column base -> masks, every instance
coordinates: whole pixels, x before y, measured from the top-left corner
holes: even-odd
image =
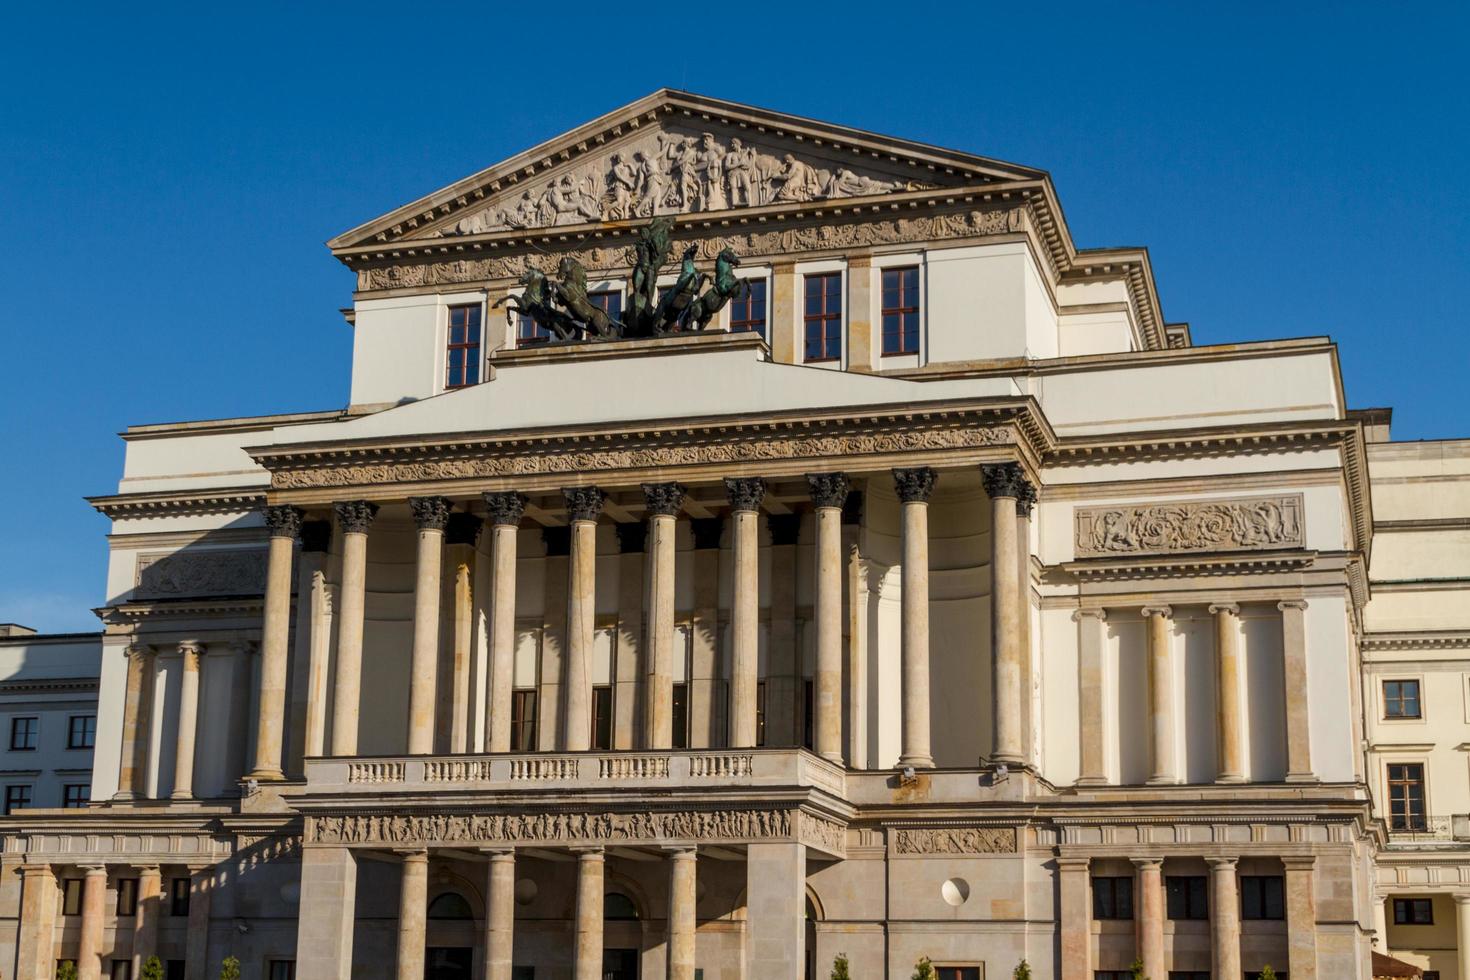
[[[840,752],[838,753],[819,753],[820,757],[829,762],[840,767],[845,767],[845,762]]]
[[[247,774],[244,778],[246,780],[254,780],[260,782],[267,782],[284,781],[284,771],[278,768],[272,769],[256,769]]]
[[[1146,785],[1153,786],[1167,786],[1180,785],[1181,781],[1178,777],[1170,776],[1152,776],[1146,781]]]
[[[171,802],[194,802],[195,798],[192,792],[182,791],[175,791],[170,793],[169,798]]]
[[[1306,772],[1308,773],[1289,773],[1284,777],[1284,782],[1295,784],[1315,784],[1321,781],[1314,773]]]
[[[1005,753],[995,755],[986,760],[982,760],[982,766],[987,764],[991,766],[1001,765],[1002,764],[1013,767],[1023,765],[1025,761],[1023,755],[1019,753]]]
[[[135,801],[138,797],[134,791],[118,791],[111,797],[111,801],[115,803],[130,803]]]
[[[900,758],[897,765],[900,769],[907,767],[911,767],[915,769],[932,769],[936,767],[932,757],[925,755],[923,756],[905,756]]]
[[[1220,774],[1215,781],[1218,784],[1242,784],[1248,782],[1245,776],[1238,774]]]
[[[1084,776],[1078,778],[1074,784],[1078,787],[1083,787],[1087,788],[1098,787],[1104,787],[1111,785],[1108,779],[1102,776]]]

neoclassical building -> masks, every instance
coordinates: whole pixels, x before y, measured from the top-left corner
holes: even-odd
[[[856,978],[904,977],[927,955],[945,980],[1005,979],[1023,958],[1038,978],[1118,980],[1138,958],[1152,980],[1252,977],[1268,964],[1294,980],[1365,978],[1386,945],[1385,903],[1420,886],[1413,870],[1385,886],[1390,791],[1376,754],[1385,640],[1370,632],[1371,471],[1388,459],[1383,414],[1349,409],[1334,344],[1320,338],[1201,347],[1162,314],[1146,250],[1076,248],[1046,172],[680,92],[661,91],[336,237],[329,247],[355,277],[350,405],[323,412],[130,427],[118,492],[90,501],[112,520],[91,807],[25,811],[5,822],[0,963],[7,976],[42,978],[74,959],[83,979],[131,977],[155,954],[175,977],[213,978],[231,954],[247,979],[784,980],[825,976],[842,953]],[[620,323],[725,291],[730,302],[648,336],[562,337],[534,300],[547,288],[568,289],[590,323]],[[1430,856],[1435,895],[1470,894],[1462,863]],[[671,261],[648,272],[652,227],[669,228]]]

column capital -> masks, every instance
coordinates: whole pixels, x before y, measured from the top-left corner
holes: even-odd
[[[106,864],[100,863],[77,864],[78,868],[83,871],[86,877],[95,877],[100,876],[105,877],[108,873],[108,868]]]
[[[299,535],[305,515],[303,510],[292,505],[273,505],[265,508],[264,513],[265,522],[271,538],[280,537],[294,539]]]
[[[1141,870],[1161,869],[1164,858],[1158,857],[1142,857],[1130,859],[1137,869]]]
[[[605,848],[601,845],[576,845],[568,848],[569,851],[577,856],[580,861],[587,861],[594,860],[601,861],[605,856]]]
[[[677,516],[682,509],[688,489],[682,484],[675,482],[641,484],[648,516]]]
[[[1085,607],[1074,610],[1072,614],[1072,618],[1074,622],[1080,622],[1084,619],[1094,619],[1100,622],[1105,622],[1108,617],[1106,609],[1100,608]]]
[[[1287,871],[1310,871],[1315,867],[1316,855],[1283,855],[1280,860]]]
[[[1279,611],[1285,611],[1289,609],[1300,610],[1304,610],[1309,606],[1305,599],[1290,599],[1281,601],[1276,604]]]
[[[849,480],[844,473],[837,472],[807,473],[806,478],[810,495],[814,505],[819,509],[828,508],[841,508],[846,501],[850,488]]]
[[[514,491],[496,491],[483,493],[483,499],[486,505],[489,522],[492,526],[505,526],[516,527],[521,523],[529,498],[524,494]]]
[[[1084,872],[1089,871],[1091,858],[1084,856],[1058,856],[1055,861],[1060,871]]]
[[[448,523],[450,513],[451,503],[447,498],[440,496],[426,496],[424,497],[410,497],[408,501],[415,523],[420,531],[443,531]]]
[[[494,860],[498,858],[514,858],[516,849],[512,846],[493,846],[491,847],[481,847],[477,848],[478,852],[485,855],[489,859]]]
[[[1154,605],[1141,607],[1140,614],[1145,618],[1156,616],[1164,618],[1172,618],[1173,614],[1172,606],[1167,605]]]
[[[454,512],[449,515],[445,529],[447,545],[467,545],[472,547],[476,544],[483,525],[483,520],[476,515],[465,512]]]
[[[563,487],[562,492],[568,513],[568,517],[571,522],[596,522],[601,514],[606,498],[606,493],[597,486]]]
[[[1229,870],[1233,870],[1237,867],[1239,858],[1234,856],[1208,856],[1204,858],[1206,863],[1211,869],[1224,871]]]
[[[928,503],[937,483],[938,472],[931,467],[917,467],[891,470],[897,494],[902,503]]]
[[[1226,614],[1238,616],[1240,612],[1240,607],[1237,603],[1229,602],[1222,602],[1208,605],[1208,612],[1213,615],[1220,614]]]
[[[367,534],[380,508],[377,504],[367,500],[338,501],[332,505],[343,534]]]
[[[1017,513],[1019,517],[1029,519],[1038,498],[1037,488],[1031,482],[1022,480],[1016,499]]]
[[[758,477],[747,478],[725,478],[724,483],[728,501],[733,512],[754,512],[759,511],[767,489],[765,479]]]
[[[395,853],[399,856],[401,862],[408,863],[427,863],[429,856],[429,851],[425,848],[407,848],[403,849],[395,849]]]
[[[992,498],[1003,497],[1019,498],[1023,492],[1022,487],[1028,482],[1020,464],[1015,462],[1005,462],[992,464],[982,464],[980,468],[983,482],[987,495]]]
[[[633,521],[615,524],[615,528],[620,554],[633,554],[642,553],[646,550],[647,526],[644,522]]]
[[[131,866],[138,872],[140,877],[152,877],[161,876],[161,866],[155,863],[139,863]]]
[[[670,856],[671,859],[678,859],[682,858],[693,859],[697,856],[697,846],[693,845],[662,845],[661,849]]]
[[[1452,897],[1455,903],[1460,906],[1470,906],[1470,893],[1453,893]]]

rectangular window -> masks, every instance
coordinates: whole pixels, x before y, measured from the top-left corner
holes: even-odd
[[[170,883],[170,915],[174,917],[187,917],[190,909],[191,883],[191,878],[173,878]]]
[[[534,966],[524,966],[518,965],[512,967],[512,980],[535,980],[535,970]]]
[[[814,682],[810,679],[804,679],[803,684],[803,745],[810,750],[814,748],[814,707],[815,703],[814,688]]]
[[[935,971],[939,980],[981,980],[979,966],[945,966],[935,966]]]
[[[38,717],[17,717],[12,719],[10,745],[11,751],[32,751],[37,748],[39,724]]]
[[[121,878],[116,881],[116,894],[117,898],[116,913],[117,917],[130,917],[135,915],[137,910],[137,894],[138,878]]]
[[[1244,975],[1245,980],[1261,980],[1262,976],[1262,971],[1246,971]],[[1289,973],[1285,971],[1274,971],[1277,980],[1289,980]],[[1428,973],[1425,973],[1423,980],[1430,980]]]
[[[521,689],[512,691],[511,740],[511,750],[521,752],[536,751],[537,705],[537,692],[533,689]]]
[[[916,266],[882,270],[882,300],[881,313],[882,335],[882,351],[883,355],[916,354],[919,350],[920,311],[919,270]]]
[[[526,346],[548,342],[552,337],[551,331],[528,314],[517,314],[517,346]]]
[[[1124,876],[1118,877],[1096,877],[1092,878],[1093,918],[1099,920],[1133,920],[1133,878]]]
[[[1169,980],[1210,980],[1210,974],[1206,971],[1171,971],[1167,972]]]
[[[766,683],[758,680],[756,696],[756,747],[764,747],[766,743]]]
[[[63,915],[68,916],[80,915],[83,884],[83,880],[79,878],[70,878],[62,881],[63,907]]]
[[[836,272],[807,275],[804,280],[805,296],[804,325],[805,329],[805,362],[838,361],[841,356],[842,306],[842,275]]]
[[[1427,829],[1427,818],[1425,801],[1424,768],[1420,763],[1388,764],[1387,768],[1390,811],[1390,829],[1397,831],[1422,831]]]
[[[1432,900],[1428,898],[1393,898],[1393,905],[1394,923],[1398,925],[1434,925]]]
[[[1418,680],[1384,680],[1383,685],[1384,713],[1386,719],[1421,719],[1420,694],[1420,685]]]
[[[745,287],[734,297],[730,300],[730,332],[754,331],[767,340],[767,280],[763,278],[744,280]]]
[[[612,686],[600,685],[592,688],[592,697],[593,749],[611,750],[612,712]]]
[[[1167,912],[1169,920],[1202,920],[1208,918],[1207,887],[1207,879],[1203,876],[1167,876],[1165,880],[1167,903]]]
[[[8,785],[5,791],[5,814],[9,815],[18,809],[31,806],[32,787],[28,785]]]
[[[449,307],[446,388],[452,389],[477,384],[479,380],[481,353],[481,321],[482,311],[479,304]]]
[[[267,980],[295,980],[295,965],[294,960],[270,960],[268,965]]]
[[[591,304],[603,310],[612,320],[621,320],[623,305],[623,299],[621,290],[612,289],[589,292],[588,299]]]
[[[110,970],[109,974],[110,980],[132,980],[132,964],[130,959],[114,959],[110,961]]]
[[[90,784],[65,784],[64,789],[64,808],[85,808],[90,800]]]
[[[688,685],[684,683],[673,684],[672,697],[672,739],[673,747],[677,749],[687,749],[689,745],[689,734]]]
[[[186,961],[180,960],[168,960],[165,965],[165,980],[185,980],[186,976]]]
[[[1284,879],[1280,876],[1240,876],[1241,911],[1244,920],[1285,920],[1284,902]]]
[[[69,720],[68,749],[90,749],[95,747],[95,741],[96,719],[95,715],[72,716]]]
[[[1094,972],[1094,980],[1133,980],[1133,973],[1129,970],[1099,970]]]
[[[1440,980],[1441,976],[1440,971],[1434,970],[1425,970],[1421,976],[1421,980]]]

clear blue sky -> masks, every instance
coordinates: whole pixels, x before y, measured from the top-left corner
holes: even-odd
[[[229,16],[205,16],[211,5],[32,5],[8,9],[0,39],[1,330],[6,364],[0,396],[0,618],[55,631],[98,627],[89,609],[103,598],[106,521],[80,498],[116,490],[125,424],[341,407],[348,396],[350,275],[322,247],[324,239],[664,85],[1047,168],[1051,171],[1079,246],[1148,245],[1167,318],[1191,322],[1196,344],[1326,334],[1341,344],[1350,404],[1394,406],[1397,438],[1470,437],[1470,350],[1464,306],[1470,246],[1470,109],[1464,78],[1470,4],[1064,4],[825,5],[815,14],[795,4],[534,4],[234,5]]]

